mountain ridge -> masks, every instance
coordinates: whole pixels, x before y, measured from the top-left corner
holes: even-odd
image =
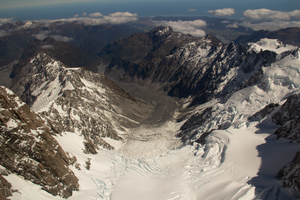
[[[243,44],[251,42],[258,42],[260,39],[265,38],[273,39],[277,39],[281,41],[285,44],[291,44],[289,45],[299,46],[300,44],[300,37],[299,39],[300,28],[298,27],[295,27],[291,28],[281,29],[277,31],[267,31],[265,30],[257,31],[249,35],[246,35],[240,36],[233,41],[237,44],[241,43]]]
[[[266,178],[266,160],[274,165],[268,177],[275,178],[277,174],[282,180],[283,185],[298,191],[297,156],[286,168],[287,160],[298,146],[297,124],[298,110],[298,98],[300,83],[299,76],[299,48],[282,44],[276,40],[264,39],[256,43],[249,43],[245,45],[224,44],[209,34],[201,39],[175,32],[169,27],[160,27],[145,34],[139,33],[118,40],[104,48],[102,52],[102,63],[96,71],[106,66],[105,74],[118,81],[113,82],[104,75],[96,73],[83,67],[69,68],[49,51],[41,48],[49,39],[38,41],[39,47],[34,50],[34,54],[27,53],[19,70],[24,72],[14,77],[12,89],[41,117],[44,128],[50,130],[60,144],[75,161],[70,167],[79,179],[79,184],[94,184],[94,192],[89,191],[89,195],[110,199],[118,196],[125,187],[120,180],[131,181],[132,174],[155,178],[162,177],[166,180],[184,181],[186,189],[178,188],[178,193],[185,198],[202,195],[197,188],[208,189],[207,182],[229,185],[227,181],[219,183],[221,179],[226,180],[231,176],[239,187],[233,187],[230,193],[221,193],[229,198],[254,197],[261,198],[273,195],[282,200],[287,193],[285,188],[281,188],[280,183]],[[234,155],[234,144],[244,153],[250,150],[256,158],[261,157],[262,165],[250,173],[247,167],[241,168],[245,164],[237,164],[236,169],[229,164]],[[285,157],[285,163],[281,163],[273,157],[267,158],[268,152],[274,149],[267,149],[266,154],[255,155],[264,151],[259,145],[270,145],[287,148],[278,158]],[[84,185],[77,194],[84,195],[88,187]],[[210,198],[220,194],[205,192],[205,197]],[[168,187],[169,197],[175,198],[176,194]],[[265,135],[279,137],[269,141]],[[174,167],[167,159],[180,163]],[[6,123],[2,126],[13,127],[15,123]],[[289,145],[286,139],[294,141],[296,145]],[[237,153],[238,159],[249,155]],[[68,145],[68,140],[73,141],[77,146]],[[244,149],[238,143],[244,144],[248,148]],[[286,173],[293,168],[294,174]],[[284,127],[278,129],[276,122]],[[277,128],[278,135],[273,135]],[[263,180],[265,185],[258,185]],[[165,97],[166,92],[171,96]],[[278,170],[280,165],[283,171]]]
[[[1,165],[7,169],[12,173],[16,173],[24,177],[24,178],[42,186],[43,189],[54,195],[59,195],[66,198],[72,195],[72,191],[79,189],[78,180],[69,168],[72,163],[71,158],[65,153],[56,140],[52,137],[53,133],[44,125],[40,117],[34,113],[30,111],[29,107],[24,103],[11,91],[6,88],[2,87],[0,88],[1,96],[1,128]]]

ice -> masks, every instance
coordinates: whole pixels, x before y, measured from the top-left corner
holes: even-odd
[[[290,159],[285,156],[288,151],[294,152],[300,145],[294,143],[292,148],[287,141],[269,139],[270,133],[264,131],[264,127],[255,127],[243,130],[232,128],[214,131],[207,137],[207,143],[203,145],[196,143],[192,146],[187,146],[160,154],[154,154],[153,156],[136,158],[123,156],[121,149],[114,151],[100,150],[97,155],[83,154],[83,139],[75,133],[67,132],[56,138],[65,151],[70,152],[76,157],[82,170],[72,169],[79,179],[80,191],[74,193],[70,200],[87,199],[107,199],[122,200],[126,199],[137,200],[143,199],[147,200],[186,199],[190,200],[203,199],[251,199],[255,197],[257,188],[262,187],[271,189],[263,192],[273,195],[271,191],[278,185],[279,181],[275,179],[274,175],[280,167]],[[21,197],[25,199],[32,199],[35,193],[40,199],[60,199],[57,197],[53,197],[42,191],[36,186],[29,182],[21,181],[11,174],[7,179],[13,183],[14,189],[18,189],[21,193],[14,193],[13,200]],[[140,151],[148,151],[150,146],[156,143],[146,143],[137,149],[131,148],[132,154],[137,153],[141,155]],[[88,171],[84,166],[89,157],[92,167]],[[267,167],[264,162],[265,156],[269,158]],[[279,194],[285,198],[285,194]]]

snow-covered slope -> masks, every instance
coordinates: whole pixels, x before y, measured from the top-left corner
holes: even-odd
[[[256,44],[251,44],[250,48],[262,53],[269,52],[276,55],[275,60],[267,65],[257,69],[259,78],[256,83],[236,91],[228,98],[219,101],[213,100],[197,107],[192,111],[194,112],[181,128],[181,132],[177,135],[182,138],[183,142],[188,143],[198,142],[203,143],[206,136],[216,132],[215,130],[224,130],[227,132],[231,129],[237,130],[243,135],[249,131],[256,137],[264,136],[265,142],[250,147],[257,150],[258,156],[261,157],[259,172],[247,182],[256,188],[256,198],[266,199],[270,196],[280,199],[289,199],[293,197],[284,197],[285,191],[281,187],[280,181],[276,183],[276,179],[270,180],[270,177],[275,177],[280,169],[285,165],[292,160],[296,152],[300,150],[300,144],[290,144],[289,141],[280,140],[276,141],[276,136],[273,135],[275,131],[279,138],[283,137],[291,139],[296,143],[298,138],[297,129],[298,109],[299,105],[298,96],[292,94],[299,94],[300,62],[299,50],[297,47],[285,46],[281,50],[281,45],[274,49],[275,41],[264,39]],[[285,184],[294,187],[297,194],[298,188],[296,185],[298,176],[297,173],[285,179]],[[276,131],[277,127],[274,122],[283,126]],[[297,165],[291,164],[294,170],[298,171]],[[249,140],[245,137],[246,142],[254,142]],[[239,148],[234,151],[243,151]],[[225,161],[227,155],[225,151]],[[228,148],[232,147],[229,143]],[[253,77],[257,76],[255,72]]]
[[[269,104],[274,103],[282,104],[290,94],[299,93],[300,80],[299,77],[300,68],[299,51],[296,47],[284,47],[286,51],[279,50],[275,51],[273,41],[267,42],[263,39],[264,50],[259,50],[259,54],[256,53],[259,44],[251,44],[246,50],[248,55],[254,54],[248,63],[244,61],[223,74],[220,82],[212,93],[219,94],[219,100],[213,99],[212,101],[198,107],[194,111],[198,110],[182,127],[179,136],[184,137],[185,142],[195,141],[203,134],[215,129],[226,129],[231,126],[238,128],[250,127],[255,125],[247,119],[262,109]],[[252,72],[248,73],[242,72],[245,66],[253,67]],[[269,57],[270,61],[263,61]],[[189,137],[184,133],[187,132]],[[255,63],[252,59],[256,59]]]
[[[294,175],[283,173],[284,182],[276,178],[279,171],[293,159],[296,152],[300,150],[300,144],[286,139],[278,139],[274,133],[280,126],[275,124],[276,113],[285,112],[285,102],[290,96],[299,94],[300,69],[299,48],[282,45],[276,41],[263,39],[259,42],[246,45],[220,44],[208,45],[212,40],[202,38],[173,49],[171,53],[161,60],[167,67],[173,66],[177,71],[169,71],[165,74],[161,73],[155,80],[168,80],[172,87],[178,92],[186,90],[186,98],[178,100],[178,104],[183,106],[174,112],[169,111],[167,117],[164,112],[171,101],[161,102],[155,104],[131,96],[103,76],[81,69],[67,69],[59,62],[44,54],[40,54],[27,65],[28,74],[14,86],[14,90],[31,105],[31,108],[40,114],[49,128],[58,134],[55,137],[63,149],[76,158],[76,162],[70,168],[79,180],[79,191],[73,193],[72,200],[87,199],[147,199],[151,200],[208,199],[276,199],[280,200],[297,199],[292,193],[298,189],[292,184]],[[14,189],[18,189],[24,198],[32,198],[34,190],[41,199],[59,199],[39,192],[38,187],[22,182],[12,174],[6,178]],[[294,164],[284,168],[294,170],[298,166]],[[12,199],[18,199],[21,195],[14,193]],[[176,77],[181,77],[180,81],[176,82]],[[297,104],[298,100],[290,100]],[[135,92],[144,94],[139,90]],[[145,89],[146,93],[151,90]]]
[[[13,86],[15,91],[30,105],[32,110],[40,114],[46,122],[49,128],[60,135],[63,131],[74,132],[85,138],[85,151],[89,153],[96,153],[99,148],[113,149],[113,146],[106,142],[105,138],[109,138],[113,140],[123,140],[120,134],[125,133],[127,128],[131,128],[137,126],[142,119],[149,113],[151,106],[140,100],[133,98],[104,76],[79,68],[65,68],[63,64],[58,61],[54,60],[45,54],[41,53],[36,56],[27,64],[23,70],[27,68],[29,72],[18,82]]]

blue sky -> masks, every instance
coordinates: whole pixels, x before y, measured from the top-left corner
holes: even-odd
[[[184,0],[186,1],[180,0],[83,0],[40,0],[0,0],[0,9],[3,10],[5,9],[20,8],[36,6],[54,5],[61,4],[66,4],[83,3],[88,4],[93,2],[96,3],[108,3],[106,2],[115,3],[121,3],[119,2],[126,3],[143,3],[150,2],[154,4],[160,3],[181,4],[190,4],[192,8],[192,6],[196,6],[200,5],[205,6],[209,5],[211,8],[220,6],[233,7],[247,9],[256,7],[257,8],[267,8],[272,9],[277,8],[277,10],[286,11],[290,11],[295,9],[299,9],[300,5],[299,0],[253,0],[249,1],[239,0]]]
[[[16,17],[21,20],[27,20],[50,19],[65,17],[71,17],[76,14],[87,13],[100,12],[104,14],[108,14],[114,12],[124,12],[126,11],[136,13],[140,16],[167,15],[212,15],[207,13],[208,10],[211,10],[227,8],[235,8],[235,15],[229,16],[237,18],[241,17],[244,11],[248,9],[256,9],[265,8],[278,11],[292,11],[296,9],[300,9],[300,0],[253,0],[249,1],[237,0],[160,0],[87,0],[84,1],[80,0],[0,0],[0,18]],[[188,12],[188,10],[195,10],[192,12]]]

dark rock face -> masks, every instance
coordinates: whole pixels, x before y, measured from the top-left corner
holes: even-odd
[[[291,95],[281,107],[279,111],[272,116],[272,120],[277,124],[282,126],[275,131],[277,138],[284,138],[288,139],[292,142],[300,143],[300,94],[294,94],[296,95]],[[297,152],[293,161],[280,170],[277,176],[279,179],[283,180],[283,187],[292,187],[296,191],[295,195],[300,197],[300,152]]]
[[[291,120],[287,122],[282,126],[277,129],[274,134],[276,134],[278,138],[285,138],[289,139],[293,142],[300,142],[300,117],[295,118],[297,119]]]
[[[291,95],[291,96],[287,98],[286,102],[282,105],[280,111],[276,113],[272,116],[272,118],[276,124],[280,125],[284,125],[287,122],[291,120],[295,119],[300,116],[300,94],[294,94],[296,95]]]
[[[51,36],[52,35],[69,38],[68,43],[75,47],[80,47],[82,44],[82,49],[90,52],[93,54],[99,53],[104,46],[115,40],[129,35],[139,30],[128,26],[123,28],[119,26],[114,26],[98,25],[94,26],[86,25],[75,23],[66,23],[56,22],[46,25],[41,23],[33,22],[33,24],[30,28],[24,27],[25,23],[20,21],[17,21],[13,23],[8,23],[0,26],[0,30],[3,30],[6,34],[0,38],[0,66],[6,65],[17,59],[22,53],[26,47],[34,38],[38,34],[47,35]],[[101,46],[95,46],[95,44],[101,44]],[[92,44],[90,40],[94,41]]]
[[[8,89],[1,87],[0,90],[0,103],[1,107],[0,116],[1,131],[0,142],[0,164],[13,173],[20,175],[36,184],[41,185],[43,189],[52,194],[61,196],[66,198],[72,195],[72,191],[79,189],[78,179],[68,167],[71,163],[70,159],[65,153],[56,140],[52,136],[54,133],[46,127],[40,117],[30,110],[30,108]]]
[[[283,180],[283,186],[286,187],[290,187],[294,189],[295,189],[296,192],[294,194],[295,196],[300,197],[300,152],[297,152],[292,162],[287,165],[282,169],[279,172],[277,176],[280,180]]]
[[[151,78],[156,70],[159,66],[160,62],[175,48],[180,47],[185,44],[194,40],[196,38],[194,37],[174,32],[170,27],[160,27],[147,33],[136,33],[132,35],[122,39],[117,40],[111,44],[107,45],[99,55],[102,59],[107,60],[110,64],[106,72],[107,75],[114,73],[120,74],[121,78],[128,79],[136,78],[141,79]]]
[[[3,36],[4,37],[0,37],[0,66],[6,65],[17,59],[22,53],[24,49],[32,39],[32,34],[37,34],[39,30],[35,28],[33,29],[23,29],[18,31],[12,32],[8,32],[8,34]],[[14,23],[8,23],[2,26],[0,26],[0,30],[6,31],[13,30],[17,30],[17,28],[24,25],[24,23],[20,21],[18,21]]]
[[[201,112],[197,113],[196,114],[191,116],[180,128],[181,132],[175,136],[180,137],[184,144],[185,143],[190,144],[194,136],[198,134],[198,130],[194,130],[205,123],[209,123],[209,121],[212,115],[212,107],[208,107],[210,108],[207,108]]]
[[[0,200],[5,200],[9,199],[6,197],[12,196],[12,192],[15,192],[13,191],[12,191],[11,187],[13,186],[8,182],[7,181],[1,174],[0,176]]]
[[[276,113],[272,116],[272,120],[277,124],[282,126],[276,130],[275,134],[276,134],[278,138],[285,138],[289,139],[293,142],[300,142],[300,94],[295,94],[297,95],[291,95],[281,107],[281,109]]]
[[[225,45],[211,35],[201,38],[197,38],[175,32],[169,27],[160,27],[147,33],[138,33],[116,41],[105,47],[99,56],[103,59],[110,63],[105,73],[109,77],[125,81],[138,81],[144,84],[149,84],[154,83],[159,85],[158,88],[167,92],[171,96],[185,98],[192,96],[194,100],[190,106],[204,103],[214,98],[218,98],[222,96],[228,96],[238,89],[252,85],[259,82],[261,73],[258,73],[263,66],[268,66],[276,60],[276,53],[268,51],[256,52],[251,50],[249,45],[235,45],[232,43]],[[229,70],[236,70],[235,76],[228,77]]]
[[[20,59],[19,63],[15,65],[11,73],[10,77],[13,78],[20,76],[24,76],[25,72],[24,73],[24,68],[31,59],[36,56],[41,52],[45,53],[49,55],[57,60],[59,60],[63,63],[68,67],[79,67],[84,66],[92,71],[96,71],[98,70],[97,66],[101,63],[97,56],[93,54],[80,49],[80,48],[72,46],[68,43],[62,42],[57,41],[52,38],[47,38],[42,41],[38,40],[31,41],[24,51]]]

